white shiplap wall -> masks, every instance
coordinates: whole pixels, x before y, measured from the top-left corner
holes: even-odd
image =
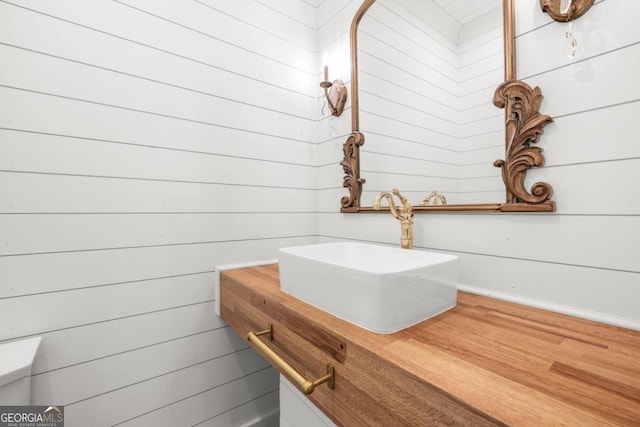
[[[33,402],[64,405],[68,427],[93,425],[228,426],[249,423],[277,409],[277,374],[213,314],[213,268],[217,265],[276,257],[277,247],[315,242],[315,172],[313,156],[317,115],[316,4],[302,1],[136,0],[0,1],[0,263],[0,342],[41,334],[44,338],[34,366]]]
[[[458,193],[458,127],[460,110],[458,105],[459,77],[456,39],[461,26],[433,2],[399,1],[377,1],[364,16],[358,28],[359,43],[358,47],[360,100],[360,128],[366,139],[361,151],[362,160],[361,173],[368,177],[362,199],[364,205],[372,205],[376,194],[397,186],[411,200],[423,200],[427,188],[436,189],[447,194],[450,199],[455,199]]]
[[[432,1],[382,0],[372,5],[358,27],[359,45],[360,129],[366,134],[366,144],[361,148],[362,173],[366,174],[368,183],[363,194],[363,205],[371,205],[377,193],[395,187],[401,188],[404,195],[418,204],[433,188],[444,193],[450,203],[470,203],[504,199],[504,192],[499,170],[492,165],[494,160],[503,157],[504,138],[503,134],[504,112],[491,104],[493,93],[503,79],[502,17],[500,0],[493,0],[491,10],[462,25]]]
[[[633,0],[604,0],[597,2],[587,14],[573,24],[579,47],[576,57],[570,61],[563,55],[566,50],[565,25],[553,21],[541,11],[536,0],[518,0],[516,6],[517,22],[518,78],[541,87],[544,98],[540,112],[554,116],[555,122],[547,126],[540,145],[545,149],[547,167],[530,173],[530,181],[543,180],[554,185],[557,212],[552,214],[420,214],[416,216],[414,243],[418,249],[442,251],[458,255],[461,260],[461,282],[465,289],[640,329],[640,256],[640,199],[634,196],[640,183],[640,153],[635,138],[635,123],[640,115],[640,35],[637,24],[640,14],[640,2]],[[390,244],[398,244],[400,229],[396,221],[388,215],[338,214],[340,196],[345,195],[340,167],[321,165],[318,180],[318,233],[320,242],[344,239]],[[343,158],[331,144],[319,144],[319,156],[328,165]],[[328,39],[338,39],[336,35],[324,35]]]
[[[0,342],[35,335],[45,337],[34,367],[34,402],[65,404],[68,425],[234,426],[270,413],[277,404],[277,377],[245,343],[213,316],[213,266],[274,257],[279,246],[345,239],[397,244],[399,229],[392,217],[338,213],[342,189],[341,146],[350,130],[349,105],[341,118],[319,117],[317,85],[325,51],[337,62],[329,77],[348,80],[349,23],[361,0],[115,1],[0,1]],[[548,167],[534,176],[554,184],[559,212],[549,215],[418,215],[415,228],[417,248],[455,253],[462,259],[462,283],[481,292],[638,327],[640,315],[635,303],[640,298],[640,202],[626,192],[640,184],[638,144],[633,143],[633,124],[640,113],[638,87],[638,2],[632,0],[601,1],[575,25],[581,55],[571,63],[562,58],[564,27],[541,14],[536,0],[518,0],[518,76],[543,88],[543,111],[556,117],[542,138]]]

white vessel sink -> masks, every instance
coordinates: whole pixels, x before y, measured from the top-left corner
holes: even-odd
[[[282,248],[279,252],[279,262],[281,290],[305,302],[366,329],[380,333],[393,333],[434,316],[455,306],[457,301],[458,258],[452,255],[367,244],[344,242]]]

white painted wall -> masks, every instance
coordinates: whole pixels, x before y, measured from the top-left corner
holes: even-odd
[[[153,425],[158,426],[229,426],[254,422],[278,409],[278,378],[274,371],[213,313],[213,269],[217,265],[275,257],[277,247],[315,242],[315,174],[313,154],[317,115],[316,6],[307,2],[123,0],[0,1],[0,261],[0,342],[40,334],[44,338],[34,365],[33,403],[65,405],[67,426]]]
[[[41,334],[44,338],[35,366],[33,401],[66,405],[67,425],[241,425],[270,412],[277,406],[277,375],[213,314],[213,266],[275,257],[277,247],[343,239],[398,244],[399,225],[386,215],[340,214],[342,145],[351,128],[349,108],[341,118],[319,117],[318,86],[324,51],[333,55],[330,77],[348,82],[348,27],[360,0],[202,0],[196,1],[108,0],[82,1],[2,0],[0,8],[0,342]],[[556,117],[543,136],[548,168],[531,175],[554,184],[558,211],[554,214],[474,214],[418,215],[415,228],[417,248],[455,253],[461,258],[463,284],[476,291],[638,327],[640,287],[640,200],[629,193],[640,184],[639,145],[634,142],[633,125],[640,112],[638,30],[639,3],[634,0],[601,1],[574,26],[580,54],[572,63],[563,59],[564,26],[541,14],[536,0],[518,0],[518,77],[541,86],[545,97],[541,110]]]
[[[482,202],[504,199],[504,188],[499,169],[493,167],[493,161],[504,156],[504,113],[491,103],[495,89],[504,79],[503,63],[502,4],[500,0],[493,0],[491,11],[463,25],[445,12],[434,0],[380,0],[373,4],[358,26],[358,56],[360,129],[366,136],[366,143],[361,147],[362,174],[367,176],[367,184],[362,195],[363,205],[372,205],[376,195],[393,187],[401,188],[405,196],[419,204],[433,189],[446,194],[448,202],[453,204]]]
[[[516,6],[517,56],[518,77],[533,86],[540,85],[544,98],[540,112],[552,115],[556,121],[546,127],[540,146],[545,149],[547,168],[529,173],[531,184],[539,179],[554,185],[557,212],[552,214],[417,214],[415,226],[415,244],[418,249],[441,251],[458,255],[461,260],[462,284],[465,289],[640,329],[640,226],[640,200],[635,195],[640,184],[640,147],[635,141],[635,123],[640,115],[640,35],[637,24],[640,14],[640,2],[632,0],[601,0],[586,15],[574,23],[574,32],[579,44],[577,55],[571,62],[566,57],[565,24],[557,23],[541,12],[537,0],[518,0]],[[342,172],[334,165],[343,158],[334,141],[319,143],[318,202],[318,233],[320,242],[346,239],[398,245],[400,225],[388,214],[338,214],[340,197],[347,193],[342,187]],[[320,33],[320,42],[340,39],[337,28],[333,34]],[[344,116],[340,120],[348,123],[349,118]]]

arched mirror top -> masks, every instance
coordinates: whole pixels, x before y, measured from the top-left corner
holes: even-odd
[[[418,183],[419,179],[432,178],[438,174],[434,169],[418,173],[396,173],[397,176],[411,177],[411,184],[421,188],[409,197],[415,212],[452,212],[461,211],[550,212],[555,210],[555,203],[551,200],[552,187],[544,181],[529,185],[526,180],[527,170],[544,165],[544,159],[541,149],[533,144],[537,143],[545,125],[553,120],[549,117],[538,112],[542,96],[539,88],[531,88],[525,83],[516,79],[514,0],[482,0],[498,2],[496,7],[501,10],[504,54],[502,62],[504,79],[494,91],[490,88],[487,103],[493,102],[494,115],[498,120],[497,125],[501,135],[493,134],[501,157],[486,166],[496,169],[496,180],[500,186],[498,198],[503,200],[488,202],[456,203],[456,195],[442,190],[442,197],[429,197],[437,187]],[[369,116],[369,122],[377,126],[393,114],[371,112],[369,104],[364,111],[361,104],[370,103],[376,96],[371,88],[362,87],[360,82],[371,82],[372,70],[377,70],[378,64],[390,64],[399,69],[397,57],[384,58],[377,63],[370,58],[378,55],[363,54],[359,49],[359,31],[363,18],[369,13],[382,13],[372,7],[379,2],[377,7],[390,9],[391,4],[404,8],[409,0],[365,0],[354,16],[350,30],[352,71],[351,79],[352,131],[343,147],[344,157],[341,163],[344,172],[343,185],[349,193],[341,199],[341,212],[370,212],[375,211],[371,205],[377,191],[389,191],[392,187],[404,188],[392,179],[383,183],[378,178],[380,174],[374,169],[401,168],[405,166],[388,166],[382,163],[381,157],[388,161],[399,158],[416,162],[416,154],[412,152],[395,155],[381,154],[378,148],[382,142],[376,139],[383,135],[388,143],[395,144],[394,140],[404,140],[400,135],[394,135],[394,128],[384,132],[367,130],[367,125],[361,127],[361,112]],[[381,95],[379,105],[396,115],[395,122],[406,124],[403,108],[417,111],[414,105],[407,106]],[[414,137],[411,143],[429,142],[433,135],[448,133],[431,129],[422,136]],[[386,82],[403,81],[408,73],[396,77],[385,76]],[[419,159],[426,166],[443,163],[435,159]],[[419,4],[431,3],[434,8],[440,7],[440,0],[420,0]],[[360,59],[367,62],[368,71],[362,76],[359,66]],[[427,122],[433,116],[420,112],[413,115]],[[427,123],[407,124],[415,129],[431,128]],[[382,46],[390,41],[383,36],[377,42]],[[426,68],[433,67],[429,61],[422,61]],[[409,92],[405,86],[402,100]],[[412,36],[407,35],[405,40],[413,40]],[[452,165],[449,169],[454,170],[459,165]],[[389,177],[393,177],[395,173],[385,173]],[[447,71],[436,71],[445,76]],[[410,83],[409,88],[416,87],[415,83]],[[446,199],[455,201],[446,205]],[[503,115],[496,107],[505,110]],[[457,123],[455,118],[447,123]],[[399,50],[392,46],[389,51]],[[446,121],[439,117],[433,120]]]

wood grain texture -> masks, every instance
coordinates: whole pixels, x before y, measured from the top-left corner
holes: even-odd
[[[454,309],[395,334],[383,335],[370,332],[330,315],[280,291],[278,266],[274,265],[223,271],[221,283],[222,316],[241,336],[272,321],[274,328],[273,348],[299,371],[311,377],[321,375],[325,363],[334,363],[336,371],[336,387],[333,391],[321,386],[310,397],[337,425],[412,425],[615,426],[631,426],[640,424],[640,332],[611,326],[459,291],[458,304]],[[344,360],[339,360],[312,343],[323,334],[344,345]]]

